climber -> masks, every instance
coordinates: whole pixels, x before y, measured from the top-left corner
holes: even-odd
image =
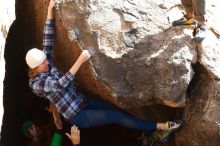
[[[174,26],[185,25],[195,25],[196,27],[194,28],[193,35],[195,40],[199,42],[205,39],[207,32],[207,27],[205,23],[205,12],[206,14],[205,8],[206,4],[206,0],[181,0],[183,6],[185,10],[185,14],[186,13],[183,17],[178,20],[174,21],[172,25]]]
[[[81,65],[87,61],[90,57],[89,51],[85,50],[83,51],[77,60],[69,70],[64,74],[57,69],[53,64],[52,59],[52,52],[55,42],[55,31],[54,8],[55,2],[54,0],[50,0],[50,3],[48,7],[47,19],[45,25],[44,31],[43,50],[33,48],[28,51],[26,55],[26,62],[29,67],[29,85],[32,90],[35,94],[48,100],[55,106],[57,111],[72,125],[76,125],[80,128],[86,128],[94,126],[104,125],[109,124],[119,124],[123,126],[141,131],[145,133],[152,133],[158,129],[164,131],[164,134],[161,138],[161,140],[165,141],[175,132],[183,126],[183,120],[169,121],[165,123],[160,123],[153,121],[148,121],[135,117],[123,110],[113,105],[96,100],[89,99],[79,92],[77,90],[75,85],[72,81],[74,80],[75,76]]]

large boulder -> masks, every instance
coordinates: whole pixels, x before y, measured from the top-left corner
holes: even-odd
[[[203,67],[201,67],[197,69],[197,75],[193,80],[193,82],[190,91],[190,99],[186,106],[185,111],[185,115],[186,125],[176,137],[176,142],[177,146],[218,146],[220,142],[220,115],[219,111],[220,103],[220,84],[219,80],[216,80],[212,78],[213,77],[209,75],[209,72]]]
[[[219,58],[220,52],[220,42],[217,38],[212,32],[208,31],[206,39],[202,42],[198,44],[198,59],[199,65],[196,66],[196,72],[189,89],[189,97],[188,101],[186,105],[185,112],[186,125],[185,127],[177,137],[177,142],[176,142],[178,146],[183,146],[187,145],[192,146],[218,146],[220,142],[220,114],[219,110],[220,104],[220,62]]]
[[[142,0],[130,1],[110,1],[106,0],[92,1],[63,1],[58,7],[57,17],[61,17],[58,21],[61,21],[68,34],[69,41],[78,42],[83,49],[89,49],[92,55],[90,63],[90,67],[83,68],[81,72],[85,78],[79,80],[88,88],[107,99],[114,100],[128,108],[140,107],[154,103],[161,103],[169,106],[178,107],[184,106],[186,97],[185,93],[194,73],[190,64],[197,62],[197,55],[196,46],[192,40],[192,30],[188,27],[171,27],[172,20],[182,15],[177,7],[171,8],[177,4],[173,1],[166,2],[164,1],[146,1]],[[62,66],[64,70],[71,66],[73,62],[69,60],[75,52],[80,52],[79,48],[72,49],[72,46],[66,46],[67,48],[57,49],[57,57],[60,61],[64,62]],[[68,41],[60,37],[58,32],[59,41],[64,44]],[[62,59],[64,52],[66,58]]]

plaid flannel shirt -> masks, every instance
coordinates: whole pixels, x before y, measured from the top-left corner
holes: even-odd
[[[73,83],[74,76],[69,72],[65,74],[59,72],[57,68],[53,65],[52,58],[52,52],[55,42],[55,22],[52,18],[52,20],[47,20],[45,24],[44,31],[44,37],[43,44],[44,52],[46,53],[49,64],[49,72],[45,73],[41,73],[30,78],[29,83],[29,85],[34,93],[39,96],[41,97],[45,97],[47,99],[56,106],[58,112],[62,114],[66,119],[69,119],[82,109],[82,108],[86,106],[86,101],[83,95],[77,92],[75,87]]]

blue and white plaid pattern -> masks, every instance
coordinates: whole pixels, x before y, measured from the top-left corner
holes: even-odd
[[[71,117],[75,116],[77,112],[79,112],[82,108],[86,106],[86,102],[85,97],[81,94],[76,92],[76,89],[73,83],[74,76],[69,72],[65,74],[59,72],[57,68],[53,65],[52,60],[52,52],[55,42],[55,21],[53,20],[47,20],[45,24],[44,31],[44,38],[43,42],[44,52],[46,53],[49,64],[50,71],[46,73],[41,73],[30,78],[29,83],[29,85],[35,94],[41,97],[45,97],[47,99],[56,106],[58,112],[62,114],[66,119],[70,119]]]

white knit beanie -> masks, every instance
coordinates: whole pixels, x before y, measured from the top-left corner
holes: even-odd
[[[29,50],[26,55],[26,62],[31,69],[32,67],[32,69],[38,66],[42,63],[43,63],[46,58],[46,55],[43,51],[36,48],[33,48]]]

